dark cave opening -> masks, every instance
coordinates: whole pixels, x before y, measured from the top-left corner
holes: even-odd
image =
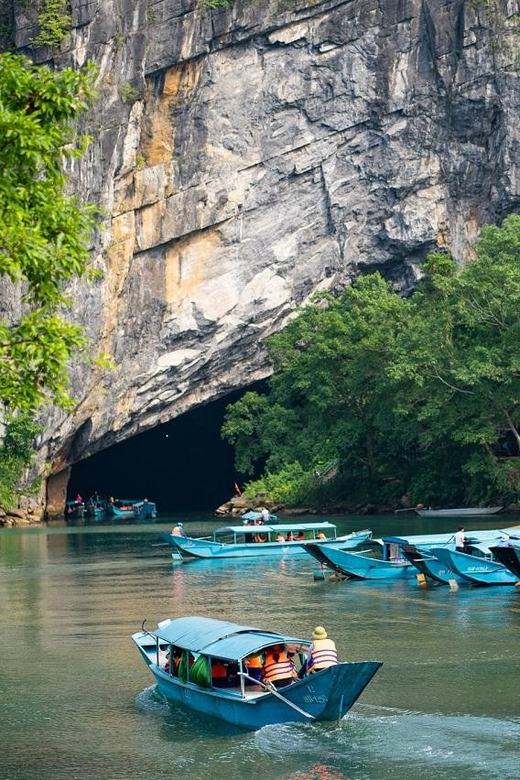
[[[226,407],[241,397],[246,390],[263,391],[266,382],[259,383],[192,410],[167,423],[163,424],[104,450],[73,465],[68,487],[68,499],[73,499],[79,492],[85,500],[96,492],[101,496],[120,498],[147,498],[156,503],[159,511],[181,511],[212,510],[229,499],[234,493],[234,484],[243,485],[243,476],[235,470],[233,448],[222,439],[220,433]]]

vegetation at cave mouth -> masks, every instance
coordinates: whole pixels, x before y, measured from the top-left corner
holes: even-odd
[[[378,273],[361,277],[339,297],[323,293],[282,331],[269,339],[269,352],[274,371],[266,396],[250,392],[227,408],[222,434],[235,448],[237,470],[251,475],[259,462],[266,461],[264,476],[246,487],[250,496],[262,491],[281,503],[327,505],[343,502],[399,506],[404,497],[411,502],[440,505],[502,503],[517,501],[520,484],[520,216],[510,215],[501,226],[485,226],[476,245],[476,256],[460,269],[447,254],[431,253],[424,267],[424,277],[411,297],[401,298]]]

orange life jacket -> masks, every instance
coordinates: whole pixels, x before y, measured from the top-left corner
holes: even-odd
[[[318,671],[334,665],[338,663],[337,651],[334,641],[328,638],[324,639],[314,640],[311,646],[307,666],[307,673]]]
[[[262,668],[262,662],[260,657],[259,656],[255,656],[246,661],[246,667],[249,668]]]
[[[211,670],[212,678],[222,679],[227,677],[227,671],[226,667],[222,664],[217,662],[212,665]]]
[[[293,661],[287,655],[285,651],[267,651],[264,664],[262,670],[262,678],[263,682],[287,679],[294,679],[295,675],[295,669]],[[276,655],[278,656],[278,661],[273,657]]]

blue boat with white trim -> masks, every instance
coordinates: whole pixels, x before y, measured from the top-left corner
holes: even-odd
[[[324,548],[320,545],[308,544],[305,549],[311,555],[324,565],[332,569],[343,576],[349,578],[364,580],[397,579],[410,577],[414,572],[414,567],[405,559],[393,559],[377,558],[368,551],[350,552],[343,549],[336,549]]]
[[[311,722],[317,720],[337,720],[345,715],[359,697],[382,664],[375,661],[341,662],[299,679],[281,688],[275,688],[272,684],[260,682],[248,673],[248,659],[260,656],[281,645],[293,650],[298,663],[303,665],[311,642],[283,634],[205,617],[184,617],[173,620],[163,620],[153,632],[143,629],[131,636],[156,680],[159,690],[171,701],[185,704],[191,708],[246,729],[257,729],[270,724],[293,722]],[[226,688],[214,676],[214,667],[224,668],[228,677]]]
[[[146,499],[141,500],[137,499],[117,499],[116,501],[107,503],[107,512],[114,518],[122,520],[139,519],[137,520],[156,519],[157,515],[157,508],[155,503]]]
[[[229,526],[216,529],[210,539],[206,538],[184,537],[173,534],[162,535],[180,554],[183,559],[199,558],[210,559],[232,558],[304,556],[306,547],[312,543],[322,547],[336,547],[344,549],[353,548],[371,539],[372,534],[369,529],[354,532],[340,537],[336,537],[336,526],[328,522],[316,522],[314,523],[298,523],[270,525],[251,525]]]
[[[491,558],[478,557],[444,547],[440,548],[433,547],[431,553],[462,579],[474,584],[483,585],[514,585],[519,579],[501,563]]]
[[[502,564],[520,580],[520,541],[516,541],[505,545],[499,545],[490,547],[490,551],[495,557]]]
[[[320,562],[345,577],[364,580],[398,579],[410,577],[417,573],[414,562],[404,554],[405,545],[412,544],[423,553],[444,543],[446,549],[455,547],[454,534],[446,533],[443,534],[415,535],[407,537],[386,537],[374,540],[374,543],[382,546],[382,557],[377,557],[374,551],[368,550],[349,552],[345,550],[322,548],[312,544],[306,545],[306,551]],[[503,531],[486,529],[481,531],[471,531],[468,539],[475,545],[496,540]],[[432,567],[436,568],[440,578],[442,567],[437,567],[432,560]],[[454,578],[452,572],[449,580]]]

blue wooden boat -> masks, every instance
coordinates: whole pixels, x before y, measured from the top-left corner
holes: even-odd
[[[416,569],[420,573],[426,576],[427,578],[443,584],[447,584],[452,580],[456,580],[461,579],[447,565],[432,554],[429,549],[422,549],[412,545],[404,545],[402,548],[403,554],[406,558]]]
[[[444,534],[413,535],[405,537],[383,537],[380,541],[391,550],[394,557],[404,556],[418,571],[434,581],[446,584],[453,580],[457,580],[458,576],[445,562],[440,560],[431,552],[432,548],[441,546],[455,551],[455,543],[454,534]],[[466,542],[471,554],[477,557],[489,557],[488,545],[497,542],[505,532],[499,529],[469,530],[466,536]]]
[[[342,549],[336,549],[315,544],[308,544],[305,548],[306,552],[311,555],[324,565],[349,578],[365,580],[395,579],[410,577],[414,572],[414,567],[405,559],[386,559],[377,558],[366,551],[352,552]]]
[[[494,546],[490,547],[490,551],[499,562],[503,565],[515,576],[520,580],[520,542],[517,541],[516,543],[504,546],[502,545]]]
[[[359,531],[336,538],[336,526],[328,522],[310,523],[266,525],[244,525],[219,528],[214,531],[211,539],[205,538],[182,537],[171,534],[163,536],[179,552],[183,559],[196,558],[213,559],[232,558],[304,556],[306,547],[311,541],[320,546],[347,548],[352,548],[370,539],[372,534],[370,530]],[[301,541],[294,539],[300,531],[304,537]],[[286,540],[289,533],[295,537],[290,541]],[[283,537],[285,541],[276,541],[279,536]],[[325,538],[319,539],[318,534],[323,534]]]
[[[280,689],[258,681],[249,676],[246,658],[261,656],[268,649],[281,644],[294,649],[296,666],[303,664],[310,642],[282,634],[205,617],[185,617],[162,621],[153,632],[143,629],[131,636],[155,678],[159,689],[169,700],[185,704],[195,710],[216,717],[245,729],[257,729],[270,724],[293,722],[311,722],[315,720],[336,720],[346,714],[380,667],[381,662],[369,661],[340,663],[298,680]],[[215,664],[226,669],[226,680],[212,678],[212,671]],[[177,665],[173,659],[181,660]]]
[[[255,521],[262,519],[263,516],[261,511],[255,510],[250,510],[241,515],[241,520],[245,523],[255,523]],[[278,516],[275,514],[269,512],[268,517],[268,524],[274,524],[278,522]]]
[[[132,499],[118,499],[113,502],[109,502],[107,508],[109,515],[121,520],[137,519],[142,520],[157,518],[157,511],[156,504],[146,499],[142,500]]]
[[[75,501],[67,501],[65,508],[65,520],[77,519],[82,519],[85,515],[85,505],[83,501]]]
[[[468,582],[481,585],[513,585],[519,580],[515,575],[499,562],[490,558],[479,557],[443,547],[431,549],[431,553],[441,561],[456,574]]]

